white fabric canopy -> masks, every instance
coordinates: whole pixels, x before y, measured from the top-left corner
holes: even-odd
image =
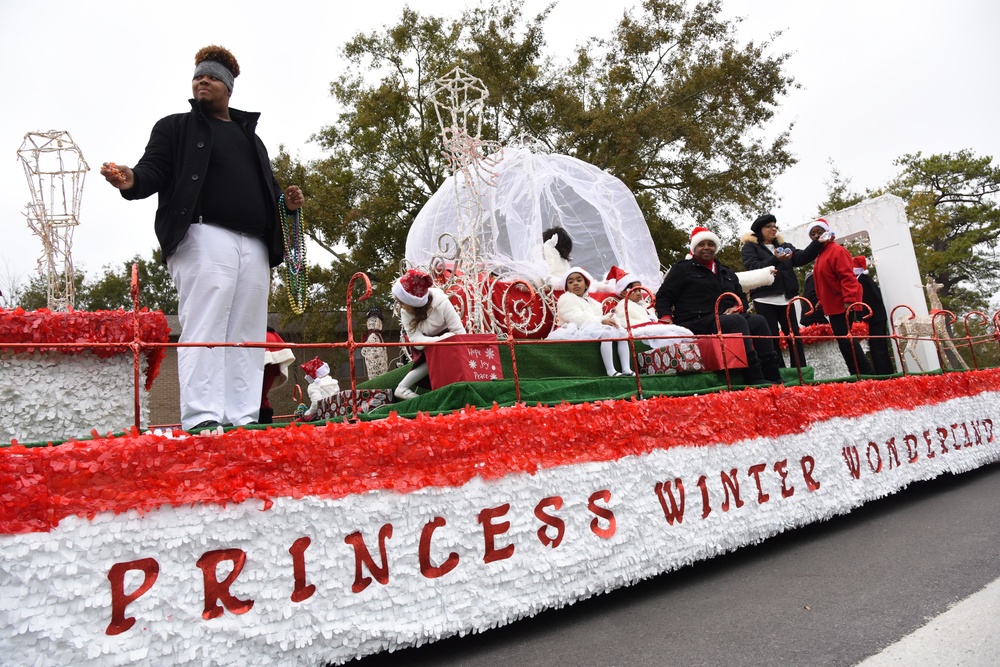
[[[502,159],[490,169],[497,175],[495,188],[478,179],[476,187],[481,193],[482,223],[477,233],[481,257],[487,270],[506,278],[517,276],[536,281],[548,279],[550,271],[542,253],[542,232],[552,227],[562,226],[573,240],[571,263],[586,268],[596,279],[603,279],[611,267],[616,265],[639,277],[643,284],[654,291],[660,282],[659,260],[646,223],[633,195],[620,180],[592,165],[572,157],[557,154],[533,153],[527,147],[504,148]],[[474,208],[474,194],[462,175],[452,175],[421,209],[408,234],[405,256],[412,264],[426,266],[434,255],[440,253],[439,240],[445,232],[457,238],[471,235],[469,219]]]

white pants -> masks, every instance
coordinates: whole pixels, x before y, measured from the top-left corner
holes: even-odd
[[[267,249],[262,240],[214,225],[193,224],[167,263],[179,296],[178,313],[182,330],[179,342],[264,342],[266,333],[270,273]],[[182,347],[177,349],[182,428],[188,429],[206,420],[242,425],[258,420],[265,348],[230,348]]]

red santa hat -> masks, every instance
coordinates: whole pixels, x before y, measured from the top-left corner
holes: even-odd
[[[307,377],[313,380],[327,376],[330,371],[329,365],[318,357],[315,357],[301,366],[301,368]]]
[[[631,283],[641,283],[640,279],[636,276],[629,273],[617,266],[612,266],[607,275],[606,280],[615,280],[615,292],[619,297],[623,297],[626,289]]]
[[[691,234],[689,248],[690,252],[693,254],[694,250],[699,243],[706,240],[710,240],[714,242],[717,249],[721,248],[721,242],[718,236],[705,227],[699,226],[692,229]]]
[[[427,304],[428,298],[428,291],[434,280],[427,274],[417,269],[411,269],[393,284],[392,294],[399,302],[412,307],[421,307]]]
[[[854,268],[854,272],[856,276],[868,273],[867,268],[867,259],[864,255],[860,255],[853,258]]]
[[[810,225],[809,230],[810,231],[816,227],[821,227],[825,232],[832,231],[827,221],[823,218],[818,218]]]

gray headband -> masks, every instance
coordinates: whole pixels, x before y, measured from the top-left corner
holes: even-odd
[[[210,75],[223,82],[226,86],[230,93],[232,93],[234,84],[234,77],[231,71],[219,62],[212,60],[204,60],[197,65],[193,76],[193,79],[201,75]]]

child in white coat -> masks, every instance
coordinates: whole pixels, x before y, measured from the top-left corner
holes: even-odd
[[[671,344],[690,342],[695,340],[694,335],[690,330],[677,325],[660,322],[655,313],[648,309],[643,302],[643,291],[634,288],[641,287],[641,283],[637,277],[631,274],[624,274],[616,281],[615,291],[620,299],[614,311],[614,317],[619,327],[631,329],[633,335],[651,348],[659,348]],[[657,338],[647,338],[654,335]]]
[[[557,302],[558,327],[549,334],[548,339],[557,340],[589,339],[605,339],[623,337],[627,335],[625,331],[617,325],[613,315],[604,315],[601,304],[587,295],[592,279],[586,271],[579,267],[571,267],[563,282],[564,293]],[[615,368],[611,340],[602,340],[600,346],[601,356],[608,376],[634,375],[631,366],[628,342],[624,340],[616,342],[617,352],[622,371],[618,372]]]
[[[318,416],[321,401],[339,393],[339,381],[329,376],[330,370],[329,364],[316,357],[301,366],[308,383],[308,393],[311,405],[298,421],[311,421]]]
[[[467,333],[459,316],[443,291],[432,287],[433,281],[429,275],[417,269],[411,269],[393,284],[392,292],[401,309],[400,319],[404,332],[418,353],[414,356],[412,368],[395,389],[394,396],[402,400],[409,400],[418,396],[412,387],[428,375],[429,371],[423,351],[426,343],[445,339],[454,335]]]

